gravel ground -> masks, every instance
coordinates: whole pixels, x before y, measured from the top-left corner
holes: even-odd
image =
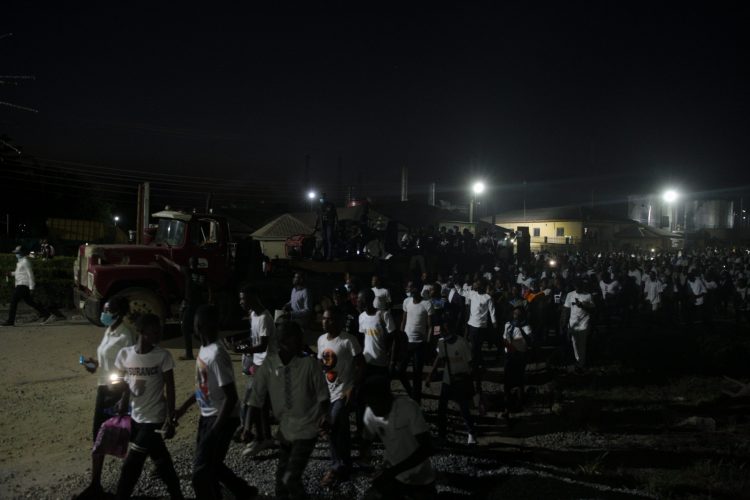
[[[76,363],[80,354],[93,355],[101,337],[101,329],[79,320],[70,320],[43,326],[30,323],[11,328],[0,328],[3,348],[0,352],[0,360],[6,371],[6,383],[0,387],[0,395],[5,403],[0,414],[0,498],[67,498],[86,487],[90,472],[91,421],[95,392],[95,380]],[[530,464],[505,464],[491,458],[480,458],[464,445],[465,434],[457,434],[432,460],[439,477],[438,488],[443,498],[538,498],[544,496],[559,498],[631,498],[639,496],[637,492],[613,489],[593,482],[576,479],[563,472]],[[331,491],[320,489],[318,482],[328,467],[328,444],[319,442],[308,466],[305,478],[308,490],[316,498],[361,498],[369,482],[369,474],[356,470],[351,479]],[[277,451],[269,449],[253,460],[241,457],[241,445],[232,445],[226,463],[261,491],[265,498],[272,498]],[[182,421],[176,437],[168,442],[186,497],[193,495],[190,479],[197,415],[195,408]],[[178,402],[193,391],[194,367],[191,362],[178,362],[175,372]],[[167,495],[162,483],[151,475],[151,466],[148,461],[135,494],[148,499]],[[111,457],[106,460],[103,481],[106,488],[112,490],[116,483],[121,462]],[[481,445],[502,434],[501,426],[485,424],[481,428],[486,431],[479,437]],[[180,353],[181,338],[161,342],[176,358]],[[425,402],[428,419],[433,421],[436,402],[428,393]],[[582,434],[583,442],[591,446],[600,444],[595,437]],[[567,438],[551,436],[549,444],[562,445]],[[490,395],[498,390],[498,384],[488,384],[485,388]],[[486,420],[492,423],[495,415],[490,413]],[[437,391],[440,384],[433,384],[431,391]],[[376,460],[381,452],[375,449]]]

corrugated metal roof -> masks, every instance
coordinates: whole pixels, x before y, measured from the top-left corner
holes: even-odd
[[[633,222],[628,219],[621,217],[614,216],[603,211],[577,205],[564,206],[537,208],[533,208],[525,210],[515,210],[496,214],[495,219],[498,223],[505,222],[537,222],[554,220],[611,221]],[[481,220],[487,221],[491,221],[493,217],[485,217]]]
[[[314,230],[314,219],[312,227],[292,214],[283,214],[252,233],[251,236],[256,239],[271,240],[285,240],[292,235],[303,234],[311,234]]]

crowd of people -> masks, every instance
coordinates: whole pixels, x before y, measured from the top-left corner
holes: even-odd
[[[708,249],[700,252],[590,253],[536,253],[524,262],[504,260],[497,251],[486,253],[491,259],[461,260],[419,272],[400,285],[384,286],[381,276],[343,276],[329,299],[315,300],[301,273],[294,274],[289,301],[271,312],[258,289],[246,286],[239,294],[239,304],[248,316],[247,335],[220,341],[218,312],[212,305],[199,305],[189,314],[201,343],[196,359],[196,393],[176,407],[172,355],[157,346],[161,326],[153,316],[141,316],[136,337],[123,324],[129,308],[126,300],[108,302],[100,319],[107,327],[96,357],[84,364],[90,372],[117,373],[120,379],[100,375],[95,407],[94,436],[107,415],[130,413],[133,423],[128,451],[117,487],[117,498],[127,498],[132,492],[147,456],[151,456],[173,499],[182,497],[165,441],[188,409],[197,402],[200,410],[192,483],[198,498],[220,498],[220,484],[245,499],[258,492],[223,464],[232,440],[244,443],[243,455],[252,458],[271,446],[279,449],[275,491],[279,498],[305,498],[302,476],[318,439],[329,442],[330,468],[320,479],[321,486],[332,488],[349,479],[355,467],[370,467],[372,443],[379,439],[384,447],[384,466],[372,480],[369,498],[431,498],[436,495],[435,474],[430,462],[435,442],[445,442],[448,434],[447,409],[455,401],[464,424],[466,445],[477,446],[476,413],[486,413],[484,391],[486,370],[494,363],[503,367],[504,418],[523,407],[525,367],[539,345],[557,346],[557,363],[582,374],[593,362],[587,348],[593,329],[637,325],[676,325],[688,329],[713,323],[715,315],[733,316],[739,325],[750,321],[747,288],[750,260],[749,251]],[[438,382],[437,436],[431,436],[422,400],[423,390]],[[80,497],[96,498],[101,492],[101,451],[94,447],[92,484]],[[229,351],[242,353],[243,389],[234,374]],[[303,341],[318,329],[321,333],[311,347]],[[190,281],[190,268],[182,269]]]

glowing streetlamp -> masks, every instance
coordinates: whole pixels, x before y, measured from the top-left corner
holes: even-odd
[[[474,216],[476,201],[476,197],[480,195],[485,191],[486,187],[483,181],[475,181],[472,186],[472,196],[469,209],[469,222],[472,223],[474,222]]]
[[[679,197],[679,195],[677,191],[673,189],[666,189],[662,195],[663,200],[669,205],[670,209],[670,231],[675,231],[675,226],[676,210],[675,203]]]
[[[314,190],[310,190],[309,192],[308,190],[307,196],[309,203],[310,207],[310,211],[313,211],[314,202],[315,198],[316,200],[317,194]]]
[[[663,194],[663,198],[665,202],[670,203],[670,204],[674,202],[679,198],[679,194],[675,190],[671,189],[667,189]]]

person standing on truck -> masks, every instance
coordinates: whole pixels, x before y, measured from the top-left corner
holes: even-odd
[[[1,326],[14,326],[17,312],[18,303],[22,300],[27,304],[36,310],[41,321],[45,323],[53,321],[55,318],[44,306],[38,303],[33,299],[32,294],[36,284],[31,263],[26,253],[21,246],[17,246],[13,252],[17,258],[17,262],[15,270],[7,275],[15,277],[15,288],[11,300],[8,319]]]
[[[308,325],[312,309],[311,308],[310,300],[308,290],[304,284],[304,278],[302,274],[298,272],[293,275],[293,287],[291,294],[290,301],[282,308],[287,312],[287,316],[293,321],[299,324],[303,331]]]
[[[164,262],[180,272],[184,281],[185,292],[181,307],[181,330],[183,335],[185,350],[185,354],[180,356],[178,360],[194,360],[192,343],[192,339],[194,334],[194,323],[195,313],[199,306],[207,303],[207,285],[205,275],[200,272],[199,267],[199,262],[197,257],[189,257],[188,266],[183,266],[162,255],[157,255],[156,258]]]
[[[335,233],[337,221],[337,213],[335,205],[332,202],[328,201],[325,193],[322,193],[320,200],[320,207],[319,218],[322,235],[324,256],[325,260],[333,260],[333,248],[335,237]]]

